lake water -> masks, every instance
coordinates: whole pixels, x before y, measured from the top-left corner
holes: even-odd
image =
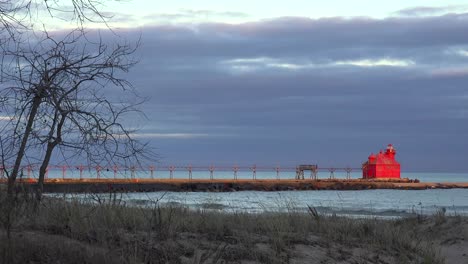
[[[392,217],[410,216],[416,214],[431,214],[443,209],[449,214],[468,215],[468,189],[431,189],[429,190],[370,190],[348,191],[290,191],[272,192],[250,191],[221,193],[205,192],[164,192],[142,193],[130,193],[122,194],[122,199],[126,204],[141,206],[152,205],[158,200],[160,204],[184,206],[195,209],[217,210],[227,212],[247,211],[252,213],[266,211],[282,211],[293,210],[306,211],[309,206],[314,207],[320,212],[326,214],[335,214],[359,217],[365,216]],[[468,173],[402,173],[402,177],[419,180],[425,182],[468,182]],[[276,172],[257,172],[257,179],[276,178]],[[232,178],[232,172],[215,172],[214,178]],[[193,178],[209,178],[209,172],[193,172]],[[281,178],[294,178],[294,172],[282,172]],[[182,178],[187,177],[186,172],[173,173],[173,178]],[[238,178],[252,178],[252,173],[238,173]],[[161,173],[152,176],[156,178],[169,178],[169,172],[166,176]],[[336,178],[346,178],[346,173],[335,173]],[[321,178],[326,178],[330,175],[324,172],[317,175]],[[361,174],[356,172],[352,174],[352,178],[359,178]],[[101,177],[113,177],[113,175],[102,173]],[[82,195],[73,195],[82,198],[89,199]]]
[[[466,215],[468,211],[468,189],[434,189],[430,190],[373,190],[351,191],[292,191],[272,192],[250,191],[222,193],[190,192],[182,193],[178,192],[132,193],[123,195],[123,199],[131,204],[141,205],[145,204],[149,205],[155,201],[161,199],[160,203],[165,203],[182,205],[197,209],[208,209],[221,210],[229,212],[244,211],[252,212],[297,210],[306,211],[308,206],[315,207],[319,212],[329,214],[333,213],[351,215],[375,215],[392,217],[409,215],[417,213],[422,214],[432,214],[443,208],[450,214],[461,214]]]

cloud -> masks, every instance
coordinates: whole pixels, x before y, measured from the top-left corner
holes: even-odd
[[[448,68],[436,69],[430,72],[431,75],[435,77],[461,77],[468,76],[468,65],[467,67],[461,68]]]
[[[240,59],[270,58],[274,60],[283,61],[287,60],[290,65],[307,64],[329,64],[337,61],[382,60],[386,58],[426,63],[428,59],[435,61],[448,57],[439,50],[444,47],[461,46],[468,44],[468,36],[465,32],[468,21],[468,15],[450,15],[452,16],[415,18],[390,18],[381,20],[366,18],[348,19],[338,18],[320,19],[298,18],[281,18],[272,20],[238,24],[207,23],[203,24],[186,26],[182,25],[149,26],[142,28],[143,46],[143,52],[153,54],[160,61],[164,61],[168,67],[186,67],[190,66],[183,63],[179,63],[178,59],[189,59],[226,61]]]
[[[131,14],[119,12],[100,12],[101,15],[106,19],[108,23],[115,24],[117,24],[121,26],[124,24],[133,24],[133,25],[137,22],[139,18],[136,16]]]
[[[458,52],[457,53],[462,56],[464,57],[468,57],[468,50],[458,50]]]
[[[0,121],[10,121],[14,119],[14,117],[10,116],[0,116]]]
[[[132,134],[132,137],[136,138],[153,139],[191,139],[205,137],[211,136],[209,134],[201,133],[135,133],[137,134]]]
[[[230,17],[239,17],[243,18],[248,17],[248,14],[241,12],[226,11],[222,11],[204,10],[184,9],[179,9],[179,12],[186,15],[194,17],[201,16],[212,16],[217,17],[215,16]]]
[[[439,7],[427,6],[420,6],[407,8],[399,10],[395,12],[396,15],[405,16],[427,16],[440,15],[450,13],[462,13],[467,11],[468,9],[468,5],[452,5],[450,6],[443,6]]]
[[[180,9],[176,12],[172,13],[154,13],[143,17],[143,20],[150,24],[157,23],[198,23],[212,21],[217,21],[225,19],[244,19],[249,17],[249,15],[243,12],[225,11],[204,10],[184,9]]]
[[[255,58],[239,58],[226,60],[219,62],[220,67],[226,67],[228,70],[239,73],[243,73],[266,69],[269,68],[273,68],[289,70],[298,70],[310,68],[317,66],[312,63],[306,61],[302,62],[298,62],[294,60],[289,61],[284,59],[280,59],[265,57],[257,57]]]
[[[468,18],[467,14],[448,14],[443,16],[397,17],[383,19],[361,18],[342,18],[312,19],[300,17],[287,17],[237,24],[215,23],[155,25],[117,31],[119,35],[132,39],[142,38],[142,45],[137,56],[141,60],[126,77],[148,101],[142,109],[148,117],[140,137],[149,139],[167,159],[178,163],[189,161],[205,164],[216,161],[223,162],[280,164],[308,162],[334,166],[359,164],[372,152],[390,142],[397,145],[404,169],[425,170],[437,167],[448,170],[468,171],[468,165],[463,159],[468,142],[465,138],[468,131],[466,107],[467,83]],[[110,43],[115,36],[102,34]]]
[[[415,64],[413,61],[409,60],[402,60],[387,58],[383,58],[385,59],[366,59],[362,60],[346,61],[339,61],[334,63],[337,65],[350,65],[364,67],[377,67],[381,66],[398,67],[407,67]]]
[[[260,71],[268,69],[274,69],[292,71],[309,70],[315,68],[317,69],[322,68],[329,68],[337,66],[375,67],[407,67],[415,64],[412,60],[403,60],[388,58],[374,59],[351,60],[328,62],[315,62],[308,60],[287,59],[263,57],[259,57],[257,58],[239,58],[222,61],[220,63],[220,67],[224,68],[225,67],[233,73],[247,73],[256,71]]]

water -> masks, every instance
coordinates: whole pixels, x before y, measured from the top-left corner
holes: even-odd
[[[418,214],[432,214],[445,207],[447,214],[455,214],[468,215],[468,189],[433,189],[431,190],[374,190],[352,191],[294,191],[272,192],[248,191],[224,193],[189,192],[184,193],[176,192],[132,193],[123,195],[123,200],[130,204],[141,205],[150,205],[157,201],[162,204],[181,205],[196,209],[212,209],[233,212],[245,211],[250,212],[275,211],[287,211],[292,209],[302,211],[307,211],[309,206],[316,208],[319,212],[329,214],[334,213],[338,214],[359,216],[366,215],[372,215],[394,217]]]
[[[193,209],[217,210],[225,212],[244,212],[283,211],[292,210],[307,211],[309,206],[316,208],[320,213],[344,215],[356,217],[368,216],[389,217],[399,217],[417,214],[432,214],[443,209],[449,214],[468,215],[468,189],[432,189],[428,190],[371,190],[349,191],[293,191],[271,192],[249,191],[222,193],[198,192],[169,192],[135,193],[121,194],[123,202],[131,205],[142,206],[152,206],[156,200],[161,205],[175,205],[186,206]],[[468,182],[468,173],[403,173],[402,178],[418,179],[423,182]],[[276,178],[276,172],[257,171],[256,179],[269,179]],[[214,178],[221,179],[233,178],[233,171],[214,171]],[[193,171],[193,178],[209,179],[209,172]],[[153,178],[169,178],[169,171],[157,171],[153,174]],[[173,178],[188,178],[188,172],[183,170],[173,172]],[[100,178],[114,178],[113,171],[100,171]],[[294,171],[280,172],[280,178],[294,178]],[[136,172],[133,176],[143,178],[151,178],[150,172]],[[66,178],[79,178],[78,170],[66,172]],[[48,178],[62,178],[62,171],[51,171]],[[252,172],[238,172],[238,178],[253,178]],[[131,178],[131,171],[117,173],[118,178]],[[335,172],[335,178],[346,178],[346,172]],[[329,172],[319,172],[318,178],[329,178]],[[96,171],[86,171],[86,177],[96,177]],[[360,172],[352,172],[352,179],[361,177]],[[91,199],[85,195],[74,195],[80,198]],[[108,197],[104,193],[102,197]]]
[[[412,179],[418,179],[422,182],[468,182],[468,173],[402,173],[402,177],[406,177]]]

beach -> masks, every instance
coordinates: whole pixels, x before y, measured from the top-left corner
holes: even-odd
[[[260,213],[238,212],[225,212],[209,209],[192,209],[182,205],[172,204],[161,205],[157,199],[144,207],[128,206],[117,195],[106,199],[95,196],[94,200],[47,198],[39,205],[33,200],[21,197],[12,214],[11,238],[7,239],[4,225],[1,239],[10,243],[1,243],[0,248],[5,263],[93,263],[464,263],[468,262],[468,217],[448,214],[442,209],[431,215],[419,215],[387,219],[370,216],[359,218],[320,214],[312,205],[305,211],[297,210],[291,206],[282,212],[266,211]],[[2,203],[2,220],[5,224],[5,203]]]

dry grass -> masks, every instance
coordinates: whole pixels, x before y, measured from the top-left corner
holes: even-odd
[[[120,204],[116,199],[94,203],[75,200],[65,202],[60,199],[47,199],[38,204],[26,195],[17,198],[14,208],[9,211],[4,197],[0,198],[0,218],[2,225],[0,236],[0,255],[2,263],[316,263],[444,263],[432,242],[434,238],[423,226],[440,226],[452,221],[449,217],[439,214],[430,218],[424,217],[396,220],[356,219],[334,216],[320,216],[311,206],[310,213],[298,212],[291,208],[287,213],[266,212],[259,214],[241,213],[222,213],[210,210],[191,210],[182,206],[172,206],[160,207],[157,200],[151,208],[128,207]],[[5,231],[9,228],[8,220],[11,224],[11,237]]]

